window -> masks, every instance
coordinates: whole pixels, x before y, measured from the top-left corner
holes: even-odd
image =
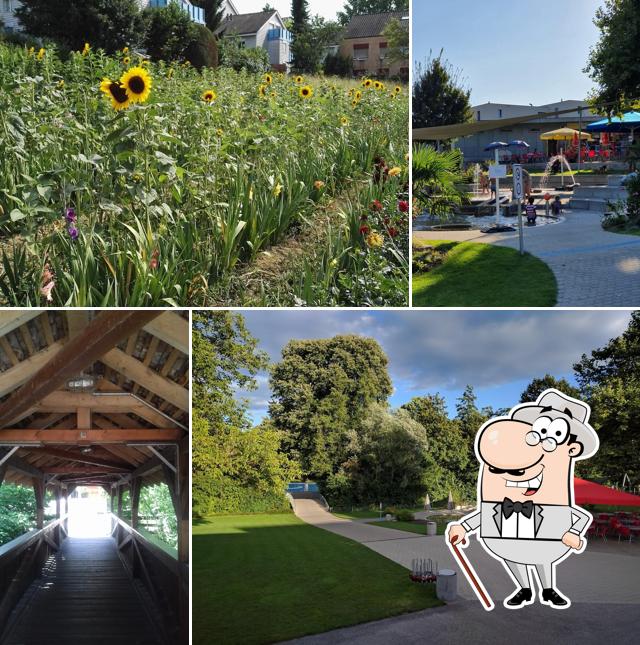
[[[481,119],[481,112],[479,111],[477,111],[477,121],[480,121]]]
[[[384,60],[387,56],[387,49],[388,45],[387,42],[381,42],[379,45],[379,50],[380,60]]]
[[[499,118],[502,118],[503,114],[503,110],[501,109],[498,110],[499,114]]]
[[[12,9],[12,1],[10,0],[4,0],[3,4],[3,8],[5,12],[10,12]]]
[[[369,44],[354,44],[353,59],[356,60],[367,60],[369,57]]]

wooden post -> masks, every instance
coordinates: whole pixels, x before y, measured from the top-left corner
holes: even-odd
[[[44,482],[42,479],[33,477],[33,485],[36,503],[36,523],[38,529],[42,529],[44,525]]]
[[[0,486],[2,485],[7,469],[7,464],[5,463],[1,465],[0,466]]]
[[[55,485],[56,509],[56,516],[59,520],[61,516],[61,488],[60,484]]]
[[[123,495],[123,488],[121,484],[117,484],[117,517],[122,518]]]
[[[138,520],[139,510],[139,506],[141,487],[141,477],[134,477],[131,482],[131,526],[137,529],[139,524]]]

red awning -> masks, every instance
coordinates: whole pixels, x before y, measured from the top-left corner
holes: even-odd
[[[620,491],[586,480],[575,477],[574,482],[575,503],[580,504],[613,505],[616,506],[640,506],[640,496]]]

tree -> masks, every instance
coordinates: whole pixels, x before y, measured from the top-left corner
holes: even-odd
[[[459,71],[454,70],[443,58],[442,50],[437,58],[428,58],[424,65],[419,63],[415,67],[413,87],[413,127],[418,128],[440,126],[467,122],[473,119],[470,101],[470,90],[463,88]]]
[[[384,13],[398,11],[409,11],[409,0],[348,0],[345,4],[342,12],[338,12],[338,18],[341,24],[346,25],[354,15]]]
[[[542,394],[546,389],[554,388],[573,398],[580,398],[580,391],[577,387],[573,386],[564,378],[558,379],[548,374],[543,377],[534,379],[521,394],[520,399],[520,403],[531,402],[535,402],[540,394]]]
[[[323,482],[332,473],[336,473],[350,456],[349,447],[358,431],[364,411],[373,403],[384,404],[392,391],[391,383],[387,370],[387,357],[374,339],[357,336],[337,336],[331,339],[290,341],[282,351],[282,360],[273,367],[271,375],[272,400],[269,407],[270,417],[275,427],[284,432],[286,450],[300,463],[305,474]]]
[[[212,424],[212,431],[220,431],[228,427],[247,429],[249,425],[246,414],[247,401],[237,396],[237,391],[255,389],[256,385],[255,375],[268,366],[267,354],[258,349],[258,341],[250,334],[241,315],[230,311],[193,311],[192,347],[192,395],[193,407],[198,410],[201,416]]]
[[[166,483],[141,486],[139,505],[139,514],[146,517],[153,518],[155,521],[154,527],[147,529],[161,540],[176,549],[178,545],[177,522],[176,512],[173,505],[170,492]]]
[[[309,21],[308,0],[292,0],[292,16],[291,29],[293,36],[293,41],[291,47],[293,62],[293,68],[299,71],[306,71],[309,67],[309,61],[311,44],[309,34]]]
[[[425,479],[427,472],[427,455],[428,443],[425,428],[413,419],[406,410],[391,412],[384,405],[373,404],[364,412],[357,438],[352,447],[354,456],[343,470],[350,478],[352,501],[361,504],[369,504],[381,502],[388,504],[413,505],[424,496],[426,488]],[[331,499],[331,485],[327,492]]]
[[[218,41],[211,31],[205,25],[195,24],[195,30],[196,38],[189,44],[184,53],[187,60],[197,69],[208,67],[214,68],[218,66]]]
[[[219,41],[219,62],[221,66],[228,67],[238,71],[246,70],[251,73],[260,74],[269,70],[271,66],[268,52],[263,47],[249,48],[242,47],[239,37],[236,34],[231,36],[226,36]]]
[[[205,22],[206,26],[211,32],[215,32],[221,24],[224,18],[224,0],[194,0],[192,4],[199,6],[205,10]]]
[[[262,9],[262,12],[271,12],[276,11],[275,7],[273,7],[270,3],[266,3]]]
[[[146,28],[144,19],[137,0],[23,0],[15,13],[27,32],[35,36],[54,40],[63,50],[81,50],[85,42],[89,42],[94,49],[101,48],[110,54],[124,46],[137,46],[143,42]]]
[[[387,39],[387,56],[391,64],[402,62],[408,59],[410,39],[409,30],[409,25],[402,22],[397,19],[392,19],[385,27],[382,34]]]
[[[426,489],[432,500],[445,500],[449,492],[453,490],[458,498],[473,499],[475,494],[475,486],[471,490],[464,488],[459,479],[460,475],[469,469],[469,438],[462,435],[459,425],[448,417],[444,399],[439,394],[414,398],[402,407],[409,415],[425,429],[428,444],[427,463],[425,478]]]
[[[321,68],[326,49],[330,45],[341,41],[343,28],[336,22],[326,21],[322,16],[316,15],[307,23],[305,28],[295,36],[293,47],[294,53],[294,66],[299,72],[317,73]],[[349,71],[351,71],[351,64],[349,60]]]
[[[640,312],[636,311],[632,316],[628,327],[622,335],[611,340],[602,348],[593,350],[590,356],[584,355],[574,367],[575,373],[583,395],[592,407],[591,423],[600,436],[600,448],[594,457],[580,463],[579,472],[584,475],[602,479],[611,484],[621,484],[626,474],[634,485],[640,483],[640,389]]]
[[[608,113],[620,113],[640,103],[640,15],[640,0],[605,0],[605,5],[597,10],[594,23],[600,31],[600,41],[591,49],[587,66],[584,71],[599,85],[591,97],[594,106],[603,108]]]
[[[147,18],[149,27],[146,35],[145,46],[150,57],[155,60],[175,61],[184,59],[187,50],[193,42],[198,40],[198,32],[195,25],[191,20],[188,14],[175,3],[171,3],[167,6],[162,8],[146,8],[142,14]]]

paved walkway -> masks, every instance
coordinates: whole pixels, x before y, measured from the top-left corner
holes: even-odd
[[[464,642],[500,644],[513,643],[514,634],[520,629],[527,632],[528,643],[569,642],[594,643],[611,642],[630,643],[629,634],[639,632],[638,609],[640,599],[640,543],[591,541],[583,554],[569,558],[558,567],[557,586],[572,599],[572,607],[560,612],[537,604],[515,612],[507,610],[502,606],[502,600],[513,592],[513,585],[501,563],[490,557],[473,536],[466,553],[496,604],[494,612],[484,612],[463,575],[458,578],[458,599],[442,609],[425,611],[300,639],[296,642],[302,645],[321,645],[339,643],[408,643],[428,641],[435,644]],[[460,569],[452,557],[442,536],[429,537],[337,518],[311,501],[305,504],[296,504],[296,514],[306,522],[354,540],[409,569],[414,558],[431,558],[442,568]],[[534,622],[536,626],[536,636],[530,636]]]
[[[590,211],[565,211],[566,220],[562,223],[540,227],[525,227],[525,249],[548,264],[555,274],[558,285],[558,306],[627,306],[636,306],[640,299],[640,236],[624,235],[604,231],[600,223],[602,214]],[[486,234],[479,231],[416,231],[413,236],[417,239],[442,239],[456,241],[470,241],[496,244],[518,249],[518,233]]]

